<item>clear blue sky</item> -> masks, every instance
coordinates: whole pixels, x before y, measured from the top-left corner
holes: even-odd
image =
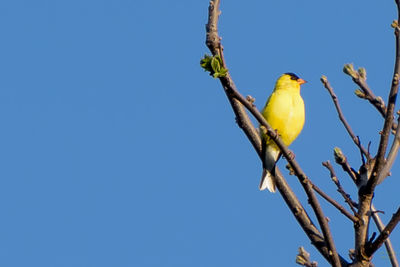
[[[208,51],[204,43],[208,1],[48,0],[14,0],[0,2],[0,232],[0,265],[10,267],[38,266],[43,267],[217,266],[293,266],[298,247],[303,245],[322,266],[326,266],[278,195],[257,191],[262,165],[239,128],[218,81],[211,78],[199,68],[199,59]],[[256,98],[256,105],[261,108],[280,73],[294,72],[309,82],[302,89],[307,117],[303,132],[291,147],[299,163],[314,182],[343,203],[320,162],[333,159],[332,148],[340,146],[356,169],[360,164],[359,154],[339,122],[329,97],[319,81],[321,74],[326,74],[340,99],[345,114],[364,144],[372,141],[371,150],[375,153],[382,119],[370,105],[354,96],[355,85],[342,72],[343,63],[350,63],[367,68],[369,84],[376,94],[386,99],[393,70],[394,36],[390,24],[396,15],[394,1],[247,1],[221,1],[220,30],[230,71],[240,91]],[[399,172],[397,163],[393,175],[375,192],[376,206],[386,212],[382,217],[385,222],[398,207]],[[353,247],[352,224],[335,210],[324,203],[340,253],[346,257],[348,249]],[[355,199],[355,187],[336,165],[338,177]],[[376,266],[388,266],[389,261],[383,249],[375,257]],[[286,177],[304,202],[305,197],[294,177]],[[398,228],[393,235],[395,250],[400,256],[400,232]],[[279,165],[286,173],[283,160]]]

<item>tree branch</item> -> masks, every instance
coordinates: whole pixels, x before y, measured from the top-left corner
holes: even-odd
[[[311,242],[324,257],[328,261],[330,261],[330,250],[321,234],[312,222],[310,218],[304,208],[301,204],[292,190],[283,177],[282,173],[281,173],[277,167],[275,170],[275,180],[276,186],[282,197],[286,203],[296,219],[310,240]],[[343,266],[346,266],[347,264],[346,260],[341,257],[340,256],[340,260]]]
[[[324,192],[318,187],[316,185],[312,184],[314,190],[322,197],[335,207],[344,215],[352,221],[356,223],[358,219],[350,213],[341,205],[336,201]]]
[[[393,267],[399,267],[399,264],[396,255],[389,237],[385,240],[385,246],[389,256],[392,266]],[[380,233],[382,233],[383,232],[385,227],[378,214],[373,204],[371,205],[372,217]]]
[[[340,120],[343,124],[348,133],[353,141],[356,145],[361,150],[364,155],[368,158],[370,157],[368,152],[362,145],[357,137],[354,133],[343,114],[338,99],[331,86],[326,76],[322,76],[320,80],[324,86],[327,90],[331,97],[336,109]]]
[[[366,70],[363,68],[359,68],[358,72],[354,70],[353,64],[345,64],[343,70],[344,73],[352,77],[353,82],[359,86],[361,90],[362,91],[356,90],[355,94],[359,97],[368,100],[378,111],[381,115],[385,118],[387,110],[384,102],[381,97],[376,97],[366,82]]]
[[[366,70],[363,68],[359,68],[357,73],[354,69],[353,64],[345,64],[343,71],[347,74],[352,77],[353,82],[360,86],[361,90],[357,89],[354,93],[360,98],[368,100],[378,111],[384,119],[387,114],[387,108],[384,101],[381,97],[376,97],[372,91],[369,87],[366,81]],[[392,127],[393,132],[397,128],[397,124],[393,122]]]
[[[347,158],[343,153],[340,148],[336,147],[335,149],[334,147],[334,154],[335,162],[340,165],[345,172],[348,173],[348,174],[355,184],[357,184],[358,179],[357,174],[351,167],[347,160]]]
[[[332,181],[334,182],[337,187],[337,191],[341,194],[345,201],[349,206],[353,213],[353,214],[357,214],[357,212],[354,207],[353,203],[354,202],[350,199],[349,194],[346,193],[342,187],[337,177],[333,167],[330,163],[331,162],[327,161],[321,164],[329,170]],[[357,222],[359,220],[357,219],[353,222]]]
[[[375,252],[385,241],[389,236],[390,234],[394,229],[400,220],[400,208],[398,208],[398,210],[393,215],[391,219],[385,228],[381,231],[380,235],[376,238],[376,240],[367,246],[366,247],[366,253],[368,256],[372,256]]]

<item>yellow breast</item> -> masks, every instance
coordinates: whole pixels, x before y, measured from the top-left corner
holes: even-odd
[[[275,90],[267,101],[266,105],[262,111],[263,115],[272,128],[276,130],[280,136],[283,142],[288,146],[295,140],[301,131],[303,127],[305,119],[305,112],[303,99],[300,95],[300,90]]]

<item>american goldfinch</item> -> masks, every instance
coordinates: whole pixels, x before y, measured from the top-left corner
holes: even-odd
[[[261,112],[264,117],[271,127],[276,130],[284,144],[288,146],[294,141],[301,131],[303,127],[305,119],[305,112],[304,103],[300,93],[300,86],[306,82],[293,73],[285,73],[277,79],[274,90],[268,99],[265,106]],[[263,151],[264,155],[263,170],[261,181],[259,187],[260,190],[265,190],[266,188],[271,192],[275,192],[276,188],[275,184],[271,176],[276,163],[281,154],[279,149],[272,139],[271,139],[260,131],[264,142]]]

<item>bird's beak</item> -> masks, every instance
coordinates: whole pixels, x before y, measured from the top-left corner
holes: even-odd
[[[299,85],[305,84],[303,83],[307,83],[308,82],[300,78],[298,80],[297,78],[297,82],[299,83]]]

